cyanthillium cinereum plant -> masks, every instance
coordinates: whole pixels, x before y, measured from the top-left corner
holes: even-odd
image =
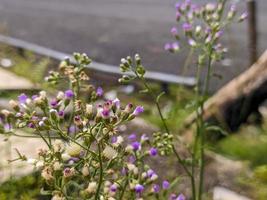
[[[10,100],[12,111],[2,110],[2,118],[0,128],[4,134],[22,137],[40,137],[48,147],[37,151],[37,159],[32,159],[18,153],[18,160],[27,161],[40,170],[45,183],[41,193],[52,196],[52,200],[66,200],[93,199],[97,200],[146,199],[161,199],[184,200],[185,196],[181,194],[172,194],[175,188],[176,177],[169,181],[158,178],[159,174],[148,165],[146,161],[161,156],[175,155],[178,161],[191,181],[192,200],[203,200],[204,161],[205,133],[213,127],[205,123],[202,116],[204,103],[209,89],[213,63],[221,60],[226,50],[220,43],[224,28],[232,21],[243,21],[248,14],[244,13],[238,18],[235,5],[230,5],[230,10],[226,12],[226,1],[222,0],[217,3],[210,3],[203,5],[196,5],[187,0],[182,3],[176,5],[177,22],[183,22],[182,29],[190,47],[194,49],[198,57],[197,70],[196,76],[198,81],[196,86],[197,100],[196,111],[197,115],[195,140],[188,150],[192,156],[188,159],[180,156],[175,147],[180,141],[170,132],[160,107],[160,97],[164,94],[153,90],[145,79],[145,70],[138,55],[133,59],[129,57],[121,60],[120,68],[125,74],[119,81],[123,83],[127,83],[135,79],[141,80],[145,88],[144,92],[150,94],[154,100],[165,130],[154,134],[152,139],[143,134],[139,139],[135,134],[126,137],[121,134],[120,126],[126,124],[144,111],[143,106],[135,106],[130,103],[123,105],[119,99],[108,100],[103,98],[103,91],[101,87],[96,88],[87,85],[88,77],[84,71],[85,67],[92,61],[84,54],[74,53],[75,64],[71,64],[68,58],[60,64],[59,72],[51,72],[45,80],[54,84],[64,81],[68,81],[69,87],[65,92],[60,91],[53,97],[48,97],[45,91],[31,97],[21,93],[17,101]],[[207,65],[207,73],[205,77],[204,89],[201,90],[199,82],[201,71]],[[165,49],[176,53],[180,48],[178,42],[166,44]],[[171,31],[177,40],[181,39],[177,29],[173,27]],[[81,95],[81,90],[87,90],[88,100],[84,100]],[[23,129],[30,134],[20,135],[14,130]]]
[[[158,135],[153,142],[145,133],[140,138],[134,134],[123,136],[119,128],[141,114],[145,109],[141,106],[135,106],[130,103],[122,105],[119,99],[103,100],[103,91],[101,87],[96,88],[86,85],[86,81],[90,78],[84,72],[85,67],[92,61],[84,54],[75,53],[74,57],[77,64],[71,64],[68,58],[61,63],[59,72],[52,71],[46,80],[54,84],[63,81],[68,81],[69,89],[59,92],[53,97],[49,98],[45,91],[31,97],[21,93],[17,101],[11,99],[10,104],[13,109],[12,111],[2,110],[3,119],[1,125],[1,132],[7,135],[12,135],[22,137],[40,137],[48,148],[39,149],[37,153],[37,159],[28,158],[17,150],[18,156],[17,160],[27,161],[41,171],[41,175],[45,182],[44,186],[41,190],[42,194],[51,195],[53,200],[66,200],[93,199],[97,200],[138,199],[168,199],[170,195],[174,199],[184,200],[184,195],[169,194],[173,186],[172,181],[160,179],[158,173],[147,164],[148,159],[156,159],[161,154],[166,154],[169,150],[168,144],[160,144],[160,138],[171,142],[171,135]],[[81,91],[86,88],[89,101],[84,101],[81,97]],[[30,134],[21,135],[17,133],[15,129],[23,129]]]
[[[227,49],[222,45],[221,41],[224,31],[228,25],[234,22],[238,23],[244,21],[248,15],[246,11],[239,16],[235,4],[227,4],[227,0],[220,0],[216,3],[208,3],[203,5],[199,5],[191,2],[191,0],[186,0],[175,5],[176,11],[176,18],[177,22],[182,24],[181,28],[173,27],[171,30],[171,34],[175,37],[176,42],[166,44],[164,49],[174,53],[180,51],[180,43],[181,35],[186,38],[187,43],[191,49],[197,57],[196,70],[196,91],[195,110],[197,117],[196,122],[196,130],[194,140],[191,146],[188,150],[191,157],[186,159],[182,158],[176,150],[174,145],[180,142],[176,143],[175,138],[171,141],[166,138],[161,138],[161,143],[168,143],[169,151],[175,154],[178,161],[191,181],[192,200],[199,200],[203,199],[203,190],[204,178],[205,160],[204,156],[205,152],[206,138],[206,132],[213,130],[220,130],[220,128],[206,123],[203,118],[204,106],[205,101],[207,100],[210,82],[213,72],[213,65],[223,59]],[[141,63],[139,55],[136,55],[133,63],[131,56],[121,60],[121,71],[126,73],[119,81],[123,83],[127,83],[135,79],[141,80],[145,88],[143,92],[147,93],[154,98],[155,103],[158,109],[159,115],[165,128],[164,133],[156,136],[157,138],[161,135],[168,135],[173,138],[170,132],[160,107],[159,101],[161,96],[164,94],[153,90],[145,80],[145,70]],[[201,89],[200,79],[203,69],[207,72],[204,78],[204,85]]]

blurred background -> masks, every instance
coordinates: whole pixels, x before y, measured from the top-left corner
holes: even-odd
[[[175,55],[164,50],[165,43],[175,41],[170,32],[173,26],[179,27],[175,19],[175,0],[0,0],[0,108],[9,108],[8,101],[23,92],[30,95],[44,89],[55,91],[46,85],[43,80],[49,70],[58,67],[58,61],[74,52],[84,52],[97,63],[94,71],[109,69],[112,73],[105,74],[92,72],[91,76],[93,80],[102,86],[107,93],[107,98],[121,97],[123,101],[142,105],[146,108],[141,125],[146,127],[144,131],[151,132],[163,125],[158,121],[156,108],[151,105],[151,98],[145,98],[137,92],[140,85],[118,86],[117,81],[118,75],[116,75],[121,58],[139,53],[146,69],[153,73],[153,80],[161,79],[160,84],[152,83],[153,88],[168,90],[169,94],[163,97],[162,106],[171,131],[179,134],[184,121],[192,112],[192,108],[186,108],[194,100],[193,83],[196,69],[195,62],[191,57],[187,57],[188,49],[181,47],[181,51]],[[209,187],[213,189],[219,185],[257,200],[267,200],[267,108],[262,104],[259,110],[261,118],[252,116],[226,137],[221,138],[208,146],[209,150],[216,154],[216,160],[209,168]],[[239,14],[248,9],[250,13],[249,19],[243,23],[237,23],[226,29],[223,43],[229,50],[225,58],[215,66],[215,71],[218,75],[212,79],[210,94],[211,96],[228,82],[249,68],[266,49],[267,45],[267,0],[234,0],[230,2],[237,3]],[[32,170],[22,165],[19,171],[17,163],[10,165],[7,160],[16,156],[14,150],[15,146],[30,156],[36,155],[33,149],[41,146],[40,141],[11,138],[7,139],[0,135],[0,184],[0,200],[27,199],[42,199],[36,186],[41,184],[39,174],[31,174]],[[187,79],[190,83],[184,88],[177,84]],[[210,2],[215,0],[194,0],[198,3]],[[218,189],[220,194],[226,191]],[[187,61],[188,67],[184,68]],[[37,54],[32,50],[38,50]],[[171,83],[167,89],[167,83]],[[140,128],[139,124],[134,128]],[[24,193],[22,197],[17,195]]]
[[[118,65],[121,58],[130,55],[138,53],[142,56],[146,67],[151,70],[175,74],[182,74],[186,56],[186,50],[174,55],[164,51],[164,44],[173,40],[169,30],[176,25],[175,16],[175,6],[176,1],[170,0],[71,0],[0,0],[0,24],[3,34],[67,53],[71,53],[75,51],[81,52],[85,52],[95,61],[114,65]],[[235,24],[226,30],[225,44],[230,50],[227,58],[218,69],[218,72],[223,75],[223,80],[218,81],[214,80],[216,84],[213,84],[213,92],[235,76],[249,67],[249,36],[248,23]],[[267,19],[266,9],[267,5],[265,0],[256,0],[257,6],[257,21],[259,25],[257,28],[258,50],[259,55],[264,51],[267,44],[265,37],[267,33],[266,27],[264,23]],[[238,8],[241,11],[246,8],[247,0],[235,0],[239,3]],[[194,75],[194,66],[190,66],[185,75],[191,76]],[[198,2],[205,2],[205,0],[198,0]]]

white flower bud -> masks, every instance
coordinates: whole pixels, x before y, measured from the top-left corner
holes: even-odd
[[[64,152],[61,156],[63,160],[64,161],[68,161],[71,157],[69,154],[65,153]]]
[[[53,164],[53,169],[56,171],[58,171],[62,169],[62,164],[57,161]]]
[[[75,156],[79,156],[82,150],[81,146],[77,145],[79,144],[74,143],[70,143],[70,144],[71,145],[67,146],[66,151],[69,155],[75,157]]]
[[[47,97],[46,92],[47,91],[40,91],[39,93],[41,98],[44,99]]]
[[[115,158],[117,155],[117,151],[112,148],[113,147],[107,146],[106,146],[103,152],[103,154],[106,158],[111,159]]]
[[[90,182],[86,190],[89,194],[95,193],[97,188],[97,183],[95,182]]]
[[[35,163],[36,168],[40,170],[41,169],[44,167],[44,161],[38,161],[37,163],[36,161],[36,165]]]
[[[64,98],[65,96],[64,92],[60,91],[59,91],[56,98],[59,100],[65,99]]]
[[[88,176],[90,174],[89,170],[89,166],[88,165],[84,165],[82,169],[82,172],[83,176]]]
[[[86,113],[87,115],[91,115],[93,112],[93,106],[90,104],[86,104]]]

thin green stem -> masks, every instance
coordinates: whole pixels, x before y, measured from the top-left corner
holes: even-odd
[[[100,167],[99,181],[98,186],[96,193],[95,200],[101,199],[99,198],[100,196],[100,191],[103,180],[103,166],[102,159],[101,150],[101,146],[98,142],[98,151],[99,155],[98,155]]]

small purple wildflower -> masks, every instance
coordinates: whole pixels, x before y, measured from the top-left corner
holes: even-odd
[[[171,34],[174,36],[178,35],[178,31],[176,27],[172,27],[171,30]]]
[[[23,93],[22,94],[18,96],[18,101],[22,104],[26,103],[26,101],[28,97],[28,96]]]
[[[195,40],[191,38],[188,40],[188,44],[193,47],[195,47],[197,44]]]
[[[116,99],[114,99],[112,103],[115,107],[117,109],[121,108],[120,107],[120,101],[117,97]]]
[[[166,43],[164,47],[165,50],[167,51],[171,51],[172,49],[172,45],[170,43]]]
[[[175,6],[176,9],[179,10],[180,10],[181,6],[181,3],[176,3]]]
[[[133,115],[137,116],[144,112],[144,108],[141,106],[137,106],[133,112]]]
[[[71,134],[75,133],[76,129],[76,126],[72,125],[71,125],[68,130],[70,134],[71,132]]]
[[[131,146],[132,146],[134,151],[137,151],[141,149],[141,144],[138,142],[136,141],[132,143]]]
[[[172,49],[173,51],[177,51],[181,48],[180,47],[178,42],[174,42],[173,44],[172,42]]]
[[[128,160],[130,163],[134,163],[136,160],[134,156],[130,156],[128,159]]]
[[[153,192],[155,193],[159,193],[160,189],[160,186],[158,184],[154,184],[153,187]]]
[[[145,142],[145,141],[149,140],[149,138],[146,134],[142,134],[141,138],[141,142]]]
[[[176,13],[176,20],[179,21],[181,17],[181,14],[178,10]]]
[[[236,4],[232,4],[230,7],[230,11],[232,12],[236,12]]]
[[[62,110],[58,112],[59,117],[63,117],[64,115],[64,111]]]
[[[35,126],[31,121],[28,125],[28,127],[33,129],[34,127],[35,129]]]
[[[149,151],[150,155],[152,156],[156,156],[158,154],[158,150],[156,148],[152,147]]]
[[[140,184],[137,184],[135,187],[135,192],[138,193],[142,193],[144,190],[144,186]]]
[[[150,177],[151,178],[154,173],[155,175],[155,172],[151,169],[150,168],[147,172],[148,177]]]
[[[137,136],[135,135],[137,134],[133,133],[132,134],[128,136],[128,139],[132,141],[136,141]]]
[[[180,194],[177,198],[176,200],[186,200],[185,196],[182,194]]]
[[[103,91],[102,87],[98,87],[96,91],[96,95],[99,97],[101,97],[103,95]]]
[[[224,31],[222,30],[218,31],[215,35],[215,38],[219,38],[223,35]]]
[[[192,25],[191,24],[186,22],[186,23],[183,24],[182,27],[184,31],[184,32],[188,32],[192,31]]]
[[[242,13],[239,19],[239,22],[241,22],[247,19],[248,17],[248,12],[243,12],[245,13]]]
[[[113,144],[117,142],[117,137],[115,136],[114,135],[111,139],[111,143]]]
[[[65,93],[65,97],[68,99],[70,99],[74,97],[74,94],[72,90],[66,90]]]
[[[59,104],[58,103],[56,99],[54,99],[50,101],[50,105],[53,107],[55,107]]]
[[[164,189],[168,189],[170,185],[170,183],[166,180],[165,179],[162,183],[162,188]]]
[[[101,113],[103,118],[106,119],[110,117],[110,110],[106,109],[103,109]]]
[[[169,198],[171,200],[176,200],[176,196],[177,198],[176,194],[172,193]]]
[[[31,97],[33,101],[34,100],[38,97],[38,96],[39,95],[34,95]]]
[[[10,131],[12,128],[13,127],[9,124],[8,123],[4,124],[4,130],[6,131]]]
[[[110,191],[115,192],[117,191],[117,186],[114,184],[113,183],[110,187]]]

